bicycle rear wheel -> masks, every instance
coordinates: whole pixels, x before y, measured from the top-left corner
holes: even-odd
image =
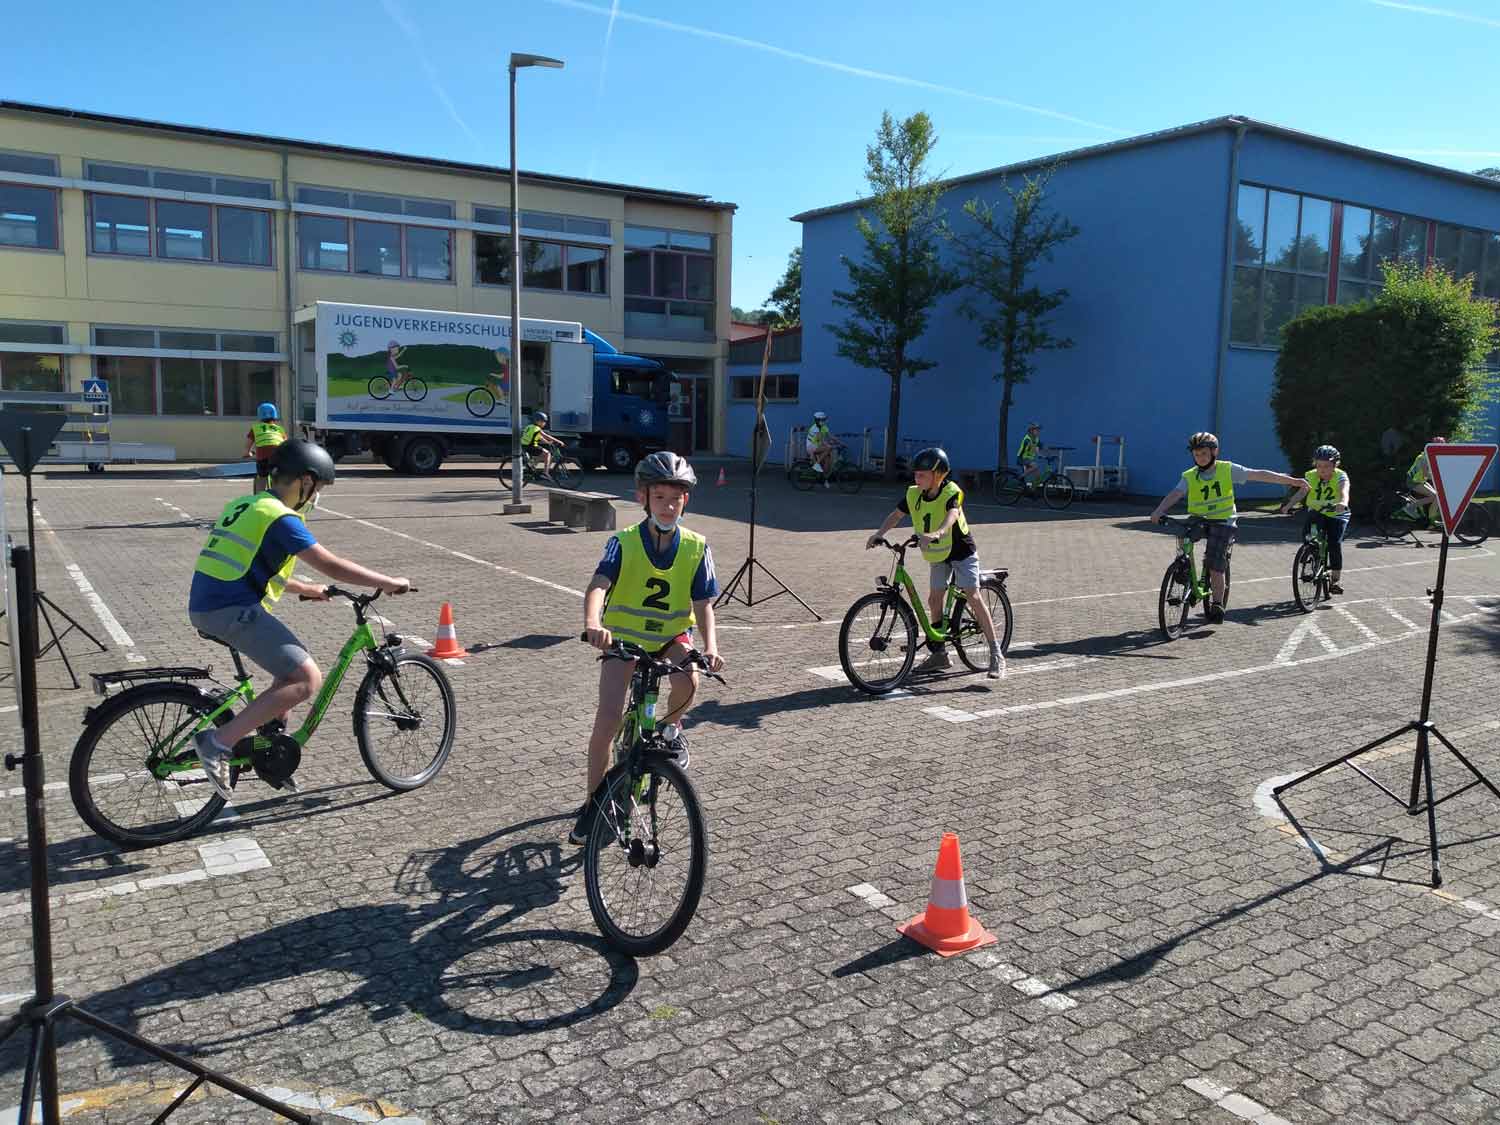
[[[1002,469],[997,472],[994,481],[994,498],[998,504],[1010,506],[1017,503],[1025,491],[1025,482],[1021,475],[1013,469]]]
[[[1378,496],[1372,512],[1372,520],[1378,533],[1388,539],[1399,539],[1414,530],[1415,524],[1411,521],[1401,519],[1399,514],[1405,505],[1405,497],[1399,493],[1387,491]]]
[[[396,657],[394,670],[371,664],[356,694],[353,710],[354,734],[366,767],[375,779],[392,790],[407,791],[426,785],[441,770],[451,750],[456,730],[456,706],[450,683],[438,663],[424,654],[404,653]]]
[[[806,459],[800,459],[793,462],[789,475],[794,487],[801,491],[810,491],[821,478],[820,474],[816,473],[811,462]]]
[[[508,490],[512,488],[512,474],[515,467],[509,457],[500,460],[497,476],[502,489]],[[534,475],[529,471],[524,460],[521,465],[522,485],[530,483],[535,479]]]
[[[1067,508],[1074,500],[1076,489],[1071,479],[1064,475],[1054,473],[1043,483],[1042,492],[1044,501],[1049,508],[1060,510]]]
[[[896,688],[910,675],[917,647],[917,626],[912,610],[898,594],[889,590],[879,590],[863,596],[851,606],[842,623],[839,636],[840,662],[847,677],[855,687],[870,694],[884,694]]]
[[[705,879],[707,863],[707,833],[698,799],[685,773],[673,763],[649,758],[636,769],[617,767],[602,784],[584,857],[584,876],[589,908],[602,935],[609,944],[628,956],[645,956],[663,952],[680,937],[696,912]]]
[[[1455,536],[1461,543],[1471,546],[1483,543],[1491,534],[1491,515],[1483,504],[1473,500],[1469,505],[1455,530]]]
[[[475,387],[468,391],[465,398],[466,409],[473,415],[477,417],[486,417],[492,412],[496,404],[495,395],[486,387]]]
[[[1159,624],[1168,641],[1177,639],[1185,631],[1188,615],[1192,606],[1191,572],[1185,561],[1180,558],[1171,564],[1164,575],[1159,595]]]
[[[1318,603],[1328,598],[1328,578],[1316,542],[1304,542],[1295,554],[1292,571],[1292,583],[1294,599],[1299,609],[1309,614]],[[1226,574],[1226,601],[1228,591]]]
[[[960,658],[967,667],[975,672],[988,670],[989,646],[981,627],[975,619],[966,599],[961,597],[955,605],[950,631]],[[989,611],[998,645],[1003,654],[1009,651],[1013,631],[1013,622],[1011,605],[1003,582],[995,578],[982,580],[978,596]]]
[[[84,729],[72,753],[69,772],[69,793],[82,820],[100,836],[127,847],[149,846],[183,839],[210,823],[225,805],[197,764],[191,732],[216,705],[213,699],[189,683],[145,684],[102,705]],[[160,780],[149,767],[164,756],[181,763],[193,762],[196,767]],[[221,727],[232,718],[227,711],[216,720]],[[231,766],[231,785],[237,780],[239,769]]]

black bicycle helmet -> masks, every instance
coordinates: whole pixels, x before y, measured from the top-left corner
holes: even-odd
[[[533,416],[533,420],[536,424],[544,426],[550,422],[549,415],[545,412],[538,411]]]
[[[283,477],[311,474],[319,481],[326,484],[334,481],[336,474],[334,461],[325,449],[316,443],[300,439],[292,439],[282,443],[277,450],[273,465],[273,475]]]
[[[1314,460],[1324,460],[1336,462],[1341,461],[1341,453],[1336,447],[1330,444],[1323,444],[1316,448],[1313,455]]]
[[[936,471],[947,473],[951,467],[947,452],[940,447],[930,447],[919,452],[912,458],[911,467],[914,471]]]
[[[686,459],[670,451],[660,451],[649,455],[638,463],[635,470],[635,482],[637,489],[644,489],[655,483],[677,484],[690,489],[696,486],[697,479],[694,471]]]
[[[1215,434],[1205,431],[1195,432],[1189,439],[1188,444],[1189,451],[1195,450],[1199,448],[1207,448],[1215,450],[1219,449],[1219,440]]]

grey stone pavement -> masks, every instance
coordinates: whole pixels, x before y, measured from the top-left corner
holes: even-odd
[[[1440,806],[1445,886],[1428,888],[1425,826],[1346,768],[1269,801],[1269,786],[1415,717],[1437,550],[1351,537],[1344,599],[1308,618],[1289,603],[1296,523],[1258,515],[1245,518],[1229,621],[1166,644],[1156,632],[1156,592],[1174,543],[1144,523],[1145,506],[1081,502],[1064,514],[970,504],[984,564],[1009,567],[1017,629],[1004,681],[961,673],[926,679],[892,699],[863,699],[836,672],[838,619],[890,561],[861,547],[896,493],[800,494],[766,478],[759,556],[826,617],[815,624],[788,598],[720,614],[728,688],[706,683],[691,721],[694,778],[710,824],[709,880],[695,921],[667,954],[633,963],[602,945],[586,906],[579,855],[564,839],[580,795],[597,666],[577,640],[583,590],[606,538],[503,515],[490,466],[454,465],[426,480],[348,466],[312,524],[333,551],[415,579],[421,591],[380,605],[404,632],[431,639],[442,600],[453,602],[460,641],[503,645],[450,670],[460,706],[458,742],[442,776],[417,793],[390,795],[366,774],[350,733],[348,684],[301,766],[302,795],[286,798],[248,779],[233,810],[196,840],[124,852],[84,828],[66,792],[67,764],[89,698],[50,655],[40,669],[58,986],[99,1013],[250,1083],[323,1108],[322,1121],[674,1121],[1479,1121],[1500,1118],[1500,801],[1476,788]],[[110,645],[103,655],[67,639],[81,671],[223,659],[185,620],[187,580],[206,527],[239,484],[115,468],[101,478],[63,469],[37,479],[41,587]],[[1433,715],[1474,763],[1500,778],[1500,557],[1489,547],[1452,551]],[[148,1121],[182,1084],[176,1072],[68,1029],[59,1056],[73,1121]],[[893,927],[923,908],[941,832],[960,834],[971,910],[999,942],[946,960],[907,944]],[[19,773],[0,779],[0,1002],[11,1011],[32,987]],[[728,487],[702,486],[688,511],[728,580],[747,548],[745,481],[732,470]],[[328,667],[352,622],[347,606],[289,603],[280,612]],[[188,1104],[173,1121],[264,1121],[268,1115],[217,1092]],[[1366,766],[1398,791],[1410,774],[1410,739]],[[0,1050],[0,1108],[19,1098],[22,1046]],[[1440,793],[1467,777],[1452,756],[1434,759]],[[9,521],[22,518],[17,478],[5,477]],[[3,750],[18,748],[14,709],[4,710]],[[625,494],[624,478],[595,476],[587,484]]]

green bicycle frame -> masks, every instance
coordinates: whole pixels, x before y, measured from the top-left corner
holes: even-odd
[[[949,638],[947,634],[939,631],[932,625],[928,616],[924,600],[918,596],[914,582],[898,558],[891,580],[889,584],[893,586],[898,584],[906,590],[907,598],[913,609],[923,632],[929,642],[936,644],[945,643]],[[944,620],[951,623],[956,604],[960,597],[958,587],[950,580],[946,588],[944,606]]]
[[[376,650],[379,646],[368,623],[360,621],[339,654],[335,664],[328,674],[301,728],[291,735],[300,747],[305,746],[318,728],[356,655],[362,652]],[[251,678],[247,673],[226,696],[218,706],[194,725],[183,740],[173,745],[155,766],[153,771],[161,779],[173,773],[200,769],[195,755],[184,751],[189,750],[192,736],[215,725],[218,718],[238,703],[249,703],[256,697]],[[257,733],[252,740],[252,750],[270,746],[270,739]],[[244,767],[250,764],[250,754],[241,754],[230,759],[233,765]]]
[[[1211,596],[1211,589],[1207,582],[1207,569],[1201,576],[1197,570],[1194,546],[1194,541],[1184,536],[1179,536],[1179,553],[1186,558],[1189,574],[1189,588],[1196,600],[1209,600]]]

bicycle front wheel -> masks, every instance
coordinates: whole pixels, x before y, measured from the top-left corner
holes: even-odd
[[[86,726],[72,752],[69,774],[70,795],[80,816],[93,831],[115,843],[131,847],[149,846],[183,839],[210,823],[225,804],[198,766],[191,733],[216,704],[208,695],[186,683],[157,683],[138,688],[102,705]],[[164,759],[195,766],[161,779],[150,767]],[[228,712],[216,719],[219,726],[230,721]],[[238,779],[238,768],[231,767],[231,783]]]
[[[420,377],[410,376],[402,386],[402,391],[407,400],[415,402],[423,400],[427,393],[427,384]]]
[[[1076,489],[1071,479],[1064,475],[1054,474],[1044,482],[1042,489],[1043,500],[1050,509],[1059,510],[1067,508],[1074,500]]]
[[[981,626],[975,619],[966,599],[961,597],[954,606],[951,633],[960,658],[967,667],[975,672],[988,670],[989,647]],[[990,615],[996,639],[1003,654],[1008,652],[1013,630],[1012,609],[1004,584],[997,578],[989,578],[982,581],[978,595]]]
[[[855,687],[870,694],[884,694],[898,687],[910,675],[917,648],[917,625],[911,609],[895,591],[877,591],[859,598],[845,615],[839,634],[840,662],[847,677]]]
[[[794,487],[801,491],[811,491],[821,477],[816,473],[811,462],[805,459],[799,459],[793,463],[789,474]]]
[[[1303,613],[1310,613],[1318,603],[1327,597],[1326,576],[1317,546],[1314,542],[1304,542],[1295,555],[1292,570],[1292,585],[1295,603]]]
[[[1483,504],[1476,501],[1469,504],[1455,530],[1455,538],[1465,545],[1474,546],[1482,543],[1491,535],[1491,525],[1490,514]]]
[[[998,471],[994,479],[994,498],[998,504],[1010,506],[1017,503],[1025,491],[1025,481],[1019,473],[1012,469],[1005,469]]]
[[[582,466],[574,459],[558,460],[553,466],[551,473],[552,480],[560,487],[568,489],[575,489],[580,486],[583,474]]]
[[[353,710],[354,734],[366,767],[377,781],[394,791],[409,791],[427,784],[441,770],[451,750],[456,730],[456,706],[450,682],[436,661],[419,653],[404,653],[396,657],[394,670],[372,665],[356,693]]]
[[[860,491],[864,482],[864,475],[862,470],[850,464],[846,463],[835,470],[835,483],[842,492],[852,494]]]
[[[1372,520],[1378,533],[1386,539],[1399,539],[1413,529],[1413,524],[1400,518],[1399,514],[1404,506],[1404,498],[1398,494],[1387,491],[1378,497],[1372,512]]]
[[[707,869],[707,833],[699,802],[686,774],[672,762],[649,759],[636,770],[618,768],[602,784],[584,857],[584,878],[590,910],[603,937],[612,946],[628,956],[645,956],[663,952],[679,938],[696,913]]]
[[[1162,582],[1159,597],[1159,621],[1162,630],[1168,641],[1177,639],[1184,631],[1192,603],[1191,578],[1189,568],[1183,560],[1177,560],[1167,569]]]

